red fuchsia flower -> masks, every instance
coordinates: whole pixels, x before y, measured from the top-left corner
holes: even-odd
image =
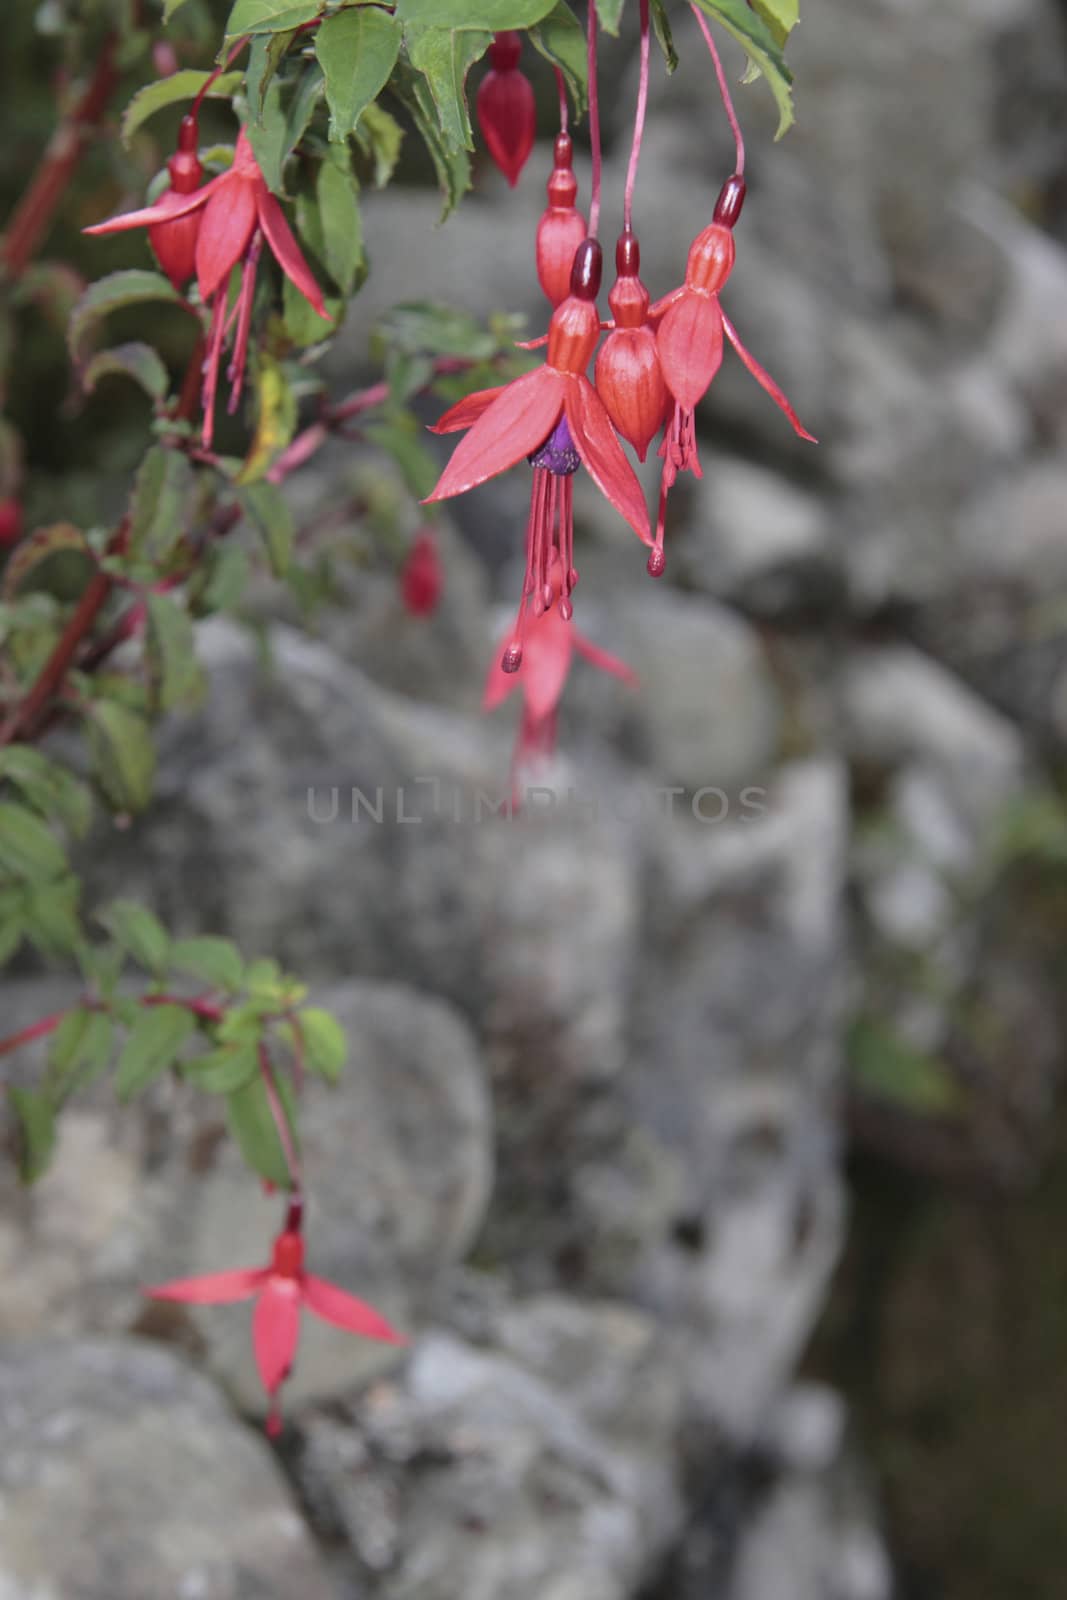
[[[539,282],[549,302],[555,307],[560,305],[570,293],[571,274],[576,252],[588,233],[585,218],[575,207],[578,185],[573,169],[573,146],[569,134],[561,132],[555,140],[553,169],[547,184],[548,205],[539,222],[536,239],[536,266]]]
[[[735,263],[734,227],[740,215],[747,187],[737,172],[722,187],[711,222],[695,239],[688,253],[685,283],[651,308],[650,318],[658,322],[657,343],[663,376],[674,402],[670,409],[660,453],[664,460],[655,548],[649,558],[649,572],[658,577],[664,569],[663,527],[666,496],[680,471],[689,470],[701,477],[693,426],[693,412],[721,366],[724,331],[750,373],[786,415],[799,437],[818,442],[804,427],[781,388],[746,349],[718,300]]]
[[[614,326],[597,355],[594,384],[616,429],[634,447],[641,462],[645,460],[649,444],[663,423],[668,401],[654,330],[648,322],[650,297],[639,275],[641,252],[634,232],[625,229],[616,243],[617,280],[609,295]]]
[[[533,759],[546,758],[554,750],[558,710],[575,650],[593,665],[633,685],[638,678],[624,662],[590,642],[568,619],[559,603],[565,577],[559,556],[553,558],[548,579],[554,602],[538,609],[535,595],[523,601],[531,613],[520,668],[510,673],[499,655],[487,676],[482,709],[490,712],[503,702],[517,686],[522,689],[524,704],[512,770]]]
[[[440,434],[469,428],[428,500],[433,503],[465,492],[528,458],[535,471],[526,537],[526,571],[515,633],[502,658],[503,671],[516,672],[521,664],[528,600],[534,616],[555,605],[566,622],[572,614],[570,596],[578,576],[573,564],[573,474],[584,464],[597,486],[646,544],[652,543],[646,504],[638,480],[620,448],[603,403],[585,374],[600,335],[595,299],[600,285],[602,259],[599,244],[590,238],[576,251],[570,294],[551,315],[545,365],[499,388],[477,392],[450,409],[433,429]],[[558,593],[553,590],[550,574],[557,557],[562,571]]]
[[[430,615],[436,610],[443,588],[443,573],[436,536],[432,530],[425,529],[416,535],[402,565],[400,573],[400,589],[403,605],[411,615],[422,617]]]
[[[21,537],[23,526],[22,508],[18,500],[9,497],[0,499],[0,549],[13,547]]]
[[[287,223],[280,204],[267,187],[246,132],[241,129],[232,167],[186,198],[165,195],[162,202],[84,230],[92,235],[143,227],[172,226],[176,220],[197,215],[199,225],[195,248],[195,267],[201,300],[213,310],[204,373],[204,447],[210,448],[213,432],[213,414],[223,342],[232,328],[236,328],[228,376],[232,385],[229,410],[235,411],[240,398],[247,356],[257,266],[265,240],[285,274],[323,320],[330,321],[319,287]],[[232,313],[228,311],[227,293],[231,271],[240,263],[243,270],[240,294]]]
[[[160,265],[177,292],[181,293],[196,271],[196,252],[201,222],[200,210],[188,211],[176,216],[172,213],[183,210],[185,198],[195,193],[202,183],[204,171],[198,155],[198,124],[194,115],[186,115],[180,125],[177,151],[167,162],[171,183],[156,202],[156,207],[172,214],[168,220],[149,225],[149,241]]]
[[[477,95],[476,106],[479,123],[491,157],[512,187],[516,185],[533,146],[536,129],[536,108],[533,87],[518,66],[522,42],[517,32],[509,30],[496,33],[489,50],[490,70],[482,80]]]
[[[233,1270],[167,1282],[144,1291],[153,1299],[199,1304],[220,1304],[256,1298],[252,1331],[254,1352],[260,1376],[272,1404],[266,1428],[273,1436],[281,1429],[277,1393],[290,1372],[297,1351],[301,1309],[306,1308],[320,1318],[363,1338],[396,1344],[406,1342],[373,1307],[304,1269],[304,1244],[299,1230],[289,1226],[274,1240],[271,1266],[261,1268]]]

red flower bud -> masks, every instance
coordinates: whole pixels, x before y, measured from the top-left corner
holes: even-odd
[[[517,67],[521,47],[519,35],[511,30],[496,34],[489,51],[491,67],[479,87],[476,103],[478,119],[490,155],[511,186],[515,186],[532,149],[536,128],[536,112],[534,92],[529,80]]]
[[[575,207],[578,185],[572,167],[573,146],[569,135],[560,132],[555,142],[554,167],[547,184],[548,205],[538,225],[536,244],[536,259],[538,279],[545,295],[553,306],[558,306],[569,295],[571,271],[576,250],[586,236],[587,230],[585,219]]]
[[[14,498],[0,499],[0,549],[9,548],[15,545],[21,537],[23,524],[22,509],[20,503]]]
[[[203,213],[200,208],[172,220],[153,224],[148,231],[150,243],[163,271],[179,293],[194,275],[196,268],[196,249]],[[179,207],[183,199],[199,187],[203,178],[203,169],[197,152],[198,138],[198,125],[195,117],[188,115],[181,122],[177,152],[169,160],[170,187],[161,195],[157,203],[160,208]]]
[[[625,231],[619,238],[616,249],[617,280],[608,297],[615,325],[598,354],[595,369],[595,386],[617,431],[632,444],[643,462],[650,443],[663,421],[668,399],[654,332],[647,320],[650,297],[639,276],[640,256],[636,235]]]
[[[413,616],[429,616],[437,609],[443,587],[443,574],[437,542],[434,533],[427,529],[417,534],[403,563],[400,575],[401,598],[406,610]]]

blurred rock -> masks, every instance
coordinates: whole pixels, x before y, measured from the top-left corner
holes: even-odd
[[[221,1600],[254,1595],[265,1600],[331,1600],[333,1587],[264,1441],[235,1421],[213,1387],[169,1353],[137,1341],[85,1342],[40,1339],[0,1346],[0,1417],[5,1443],[0,1473],[0,1590],[11,1600]]]

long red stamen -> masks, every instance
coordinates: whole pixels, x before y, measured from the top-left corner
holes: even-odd
[[[624,231],[632,231],[632,214],[633,198],[646,114],[649,80],[650,35],[649,0],[640,0],[640,74],[632,143],[624,194]]]
[[[740,176],[744,173],[745,157],[745,150],[743,138],[730,93],[720,56],[708,24],[703,14],[691,0],[691,7],[703,34],[714,63],[720,92],[735,141],[736,152],[735,173]]]
[[[233,353],[227,375],[232,386],[228,409],[231,415],[235,413],[239,405],[242,392],[247,358],[258,264],[263,248],[262,233],[257,228],[245,257],[238,306],[237,329]]]
[[[204,450],[210,450],[213,442],[214,416],[222,349],[227,319],[226,286],[221,284],[216,294],[212,310],[212,319],[203,371],[204,375],[202,394],[203,428],[202,442]]]
[[[601,144],[597,76],[597,17],[595,0],[590,0],[587,30],[588,86],[589,118],[591,153],[591,196],[589,216],[589,237],[596,239],[598,233],[601,187]]]

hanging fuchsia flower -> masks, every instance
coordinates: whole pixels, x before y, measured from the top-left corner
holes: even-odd
[[[170,185],[159,197],[155,208],[169,213],[167,219],[148,226],[149,241],[160,265],[176,290],[181,293],[196,271],[196,249],[200,231],[201,213],[199,209],[191,211],[185,210],[185,199],[198,190],[203,180],[204,170],[198,155],[199,130],[196,117],[190,114],[184,117],[180,125],[177,151],[167,162]]]
[[[503,657],[504,671],[517,671],[521,663],[528,598],[536,614],[556,604],[565,621],[571,616],[570,594],[578,578],[573,565],[573,474],[584,464],[597,486],[647,545],[651,543],[647,507],[638,481],[620,446],[603,403],[585,374],[600,335],[595,300],[600,284],[602,258],[599,244],[590,238],[579,248],[574,261],[570,294],[554,312],[550,324],[545,365],[501,387],[475,393],[451,408],[434,428],[439,434],[469,428],[428,500],[433,502],[461,494],[517,464],[525,455],[535,470],[526,539],[526,572],[515,634]],[[549,574],[558,557],[562,574],[558,596],[553,590]]]
[[[519,33],[509,30],[496,33],[488,53],[491,65],[478,90],[476,106],[479,123],[491,157],[512,187],[516,185],[533,146],[536,129],[536,109],[533,87],[518,65],[522,49]]]
[[[20,541],[23,528],[23,517],[21,505],[18,500],[12,497],[0,498],[0,549],[10,548]]]
[[[267,187],[246,132],[241,129],[231,168],[180,201],[170,192],[160,203],[85,229],[90,235],[124,231],[142,226],[172,228],[177,220],[196,216],[199,224],[195,245],[195,268],[201,298],[212,310],[203,389],[204,446],[209,449],[213,434],[213,412],[223,343],[233,324],[237,325],[228,375],[232,384],[230,411],[239,403],[247,357],[256,274],[264,239],[287,277],[323,319],[330,321],[319,287],[287,223],[280,204]],[[243,270],[241,289],[233,314],[228,311],[227,292],[231,271],[240,263]]]
[[[536,268],[540,286],[551,304],[556,308],[568,296],[575,253],[587,234],[586,219],[575,207],[578,185],[573,169],[573,143],[565,131],[556,137],[554,148],[554,165],[547,184],[548,205],[539,222],[536,237]]]
[[[443,587],[443,571],[436,537],[431,529],[424,529],[415,537],[402,565],[400,575],[400,587],[402,602],[410,615],[422,617],[431,615],[438,605]]]
[[[272,1435],[279,1431],[278,1391],[289,1374],[298,1348],[300,1312],[305,1307],[318,1317],[363,1338],[396,1344],[406,1342],[375,1309],[333,1284],[304,1270],[304,1244],[300,1232],[288,1226],[274,1241],[271,1266],[260,1268],[235,1270],[171,1281],[144,1291],[153,1299],[199,1304],[229,1303],[256,1298],[252,1331],[255,1356],[260,1376],[271,1402],[267,1426]]]
[[[596,388],[617,430],[634,447],[640,460],[644,462],[649,444],[663,423],[668,401],[654,330],[648,321],[650,297],[640,278],[640,250],[634,232],[625,229],[616,243],[617,280],[608,296],[614,325],[597,356],[595,371]]]

